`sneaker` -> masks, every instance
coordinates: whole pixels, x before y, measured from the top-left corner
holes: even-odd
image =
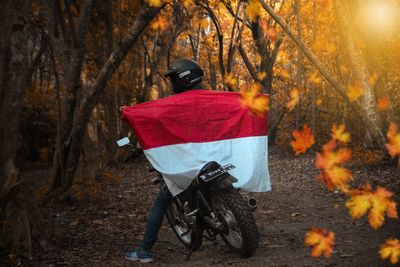
[[[153,262],[152,254],[150,252],[142,251],[138,248],[133,249],[135,250],[125,253],[125,259],[127,259],[133,261],[139,261],[142,263],[148,263]]]

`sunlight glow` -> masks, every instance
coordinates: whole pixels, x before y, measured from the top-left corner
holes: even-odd
[[[367,32],[374,34],[380,34],[387,33],[395,28],[395,25],[397,13],[397,6],[394,1],[388,0],[371,0],[369,1],[365,1],[361,11],[361,21],[363,26]]]

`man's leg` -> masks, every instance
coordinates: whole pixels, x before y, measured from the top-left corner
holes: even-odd
[[[173,197],[166,185],[164,185],[161,189],[157,197],[154,202],[150,212],[145,231],[143,240],[140,245],[141,250],[149,252],[152,248],[155,242],[165,214],[168,207],[171,202]]]

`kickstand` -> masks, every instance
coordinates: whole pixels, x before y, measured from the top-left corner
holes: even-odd
[[[197,239],[193,244],[190,250],[188,255],[187,256],[185,260],[189,260],[191,256],[194,251],[194,250],[197,245],[197,243],[202,239]]]

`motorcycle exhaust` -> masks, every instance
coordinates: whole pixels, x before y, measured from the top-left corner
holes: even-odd
[[[253,198],[245,197],[245,201],[246,200],[249,207],[252,212],[254,212],[257,208],[258,204],[256,200]]]

